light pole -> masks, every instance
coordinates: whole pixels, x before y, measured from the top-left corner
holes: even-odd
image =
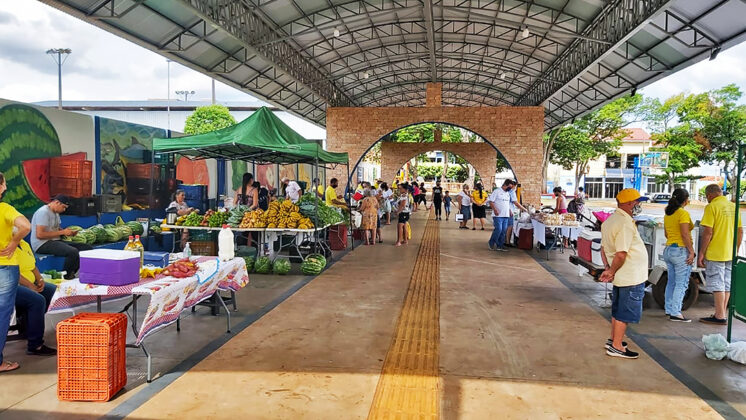
[[[195,93],[195,91],[180,90],[175,92],[178,95],[184,95],[184,101],[187,102],[188,100],[188,96],[190,95],[194,95]]]
[[[170,130],[170,64],[173,60],[167,59],[167,113],[167,125],[169,132]]]
[[[54,48],[46,51],[47,54],[50,55],[58,66],[58,109],[62,109],[62,75],[61,70],[62,66],[72,52],[70,48]]]

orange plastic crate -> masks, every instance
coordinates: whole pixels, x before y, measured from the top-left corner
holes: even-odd
[[[82,313],[62,321],[57,325],[58,375],[58,399],[74,401],[108,401],[125,386],[127,381],[126,366],[126,348],[127,316],[120,313]]]

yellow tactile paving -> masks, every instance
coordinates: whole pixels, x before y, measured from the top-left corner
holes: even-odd
[[[437,419],[439,415],[439,343],[440,339],[439,326],[439,228],[431,219],[427,223],[408,289],[394,335],[393,341],[387,353],[368,418],[373,419]]]

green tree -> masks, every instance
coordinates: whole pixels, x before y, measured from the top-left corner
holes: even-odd
[[[738,145],[746,140],[746,105],[739,105],[738,101],[743,97],[740,90],[734,83],[719,89],[696,95],[691,95],[685,99],[679,109],[678,115],[680,120],[691,124],[695,131],[695,139],[703,145],[703,160],[710,163],[717,164],[724,170],[729,184],[734,186],[738,176],[736,168]]]
[[[622,139],[629,134],[623,127],[633,122],[643,98],[639,95],[621,97],[620,98],[580,118],[571,124],[561,128],[555,136],[551,146],[550,161],[568,170],[575,168],[575,185],[579,185],[580,178],[586,171],[589,162],[604,155],[615,155],[622,143]]]
[[[667,129],[662,133],[651,135],[652,139],[662,147],[657,147],[651,150],[668,152],[668,167],[663,169],[664,174],[656,176],[656,180],[660,182],[666,182],[669,187],[669,191],[673,191],[675,184],[698,178],[697,176],[686,175],[686,171],[699,165],[703,147],[694,139],[695,132],[687,122]]]
[[[236,120],[230,113],[229,109],[222,105],[211,105],[196,108],[194,112],[188,116],[185,123],[184,132],[190,135],[201,134],[225,128],[236,124]],[[243,173],[247,171],[247,163],[242,161],[231,161],[232,179],[233,188],[236,189],[241,185]]]
[[[222,105],[210,105],[208,106],[198,107],[192,114],[187,117],[184,129],[185,133],[190,135],[199,134],[210,132],[231,126],[236,124],[236,120],[230,113],[229,109]]]

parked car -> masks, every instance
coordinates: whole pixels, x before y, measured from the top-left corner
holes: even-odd
[[[671,198],[671,194],[665,193],[656,193],[651,197],[650,202],[654,203],[658,203],[667,204]]]

